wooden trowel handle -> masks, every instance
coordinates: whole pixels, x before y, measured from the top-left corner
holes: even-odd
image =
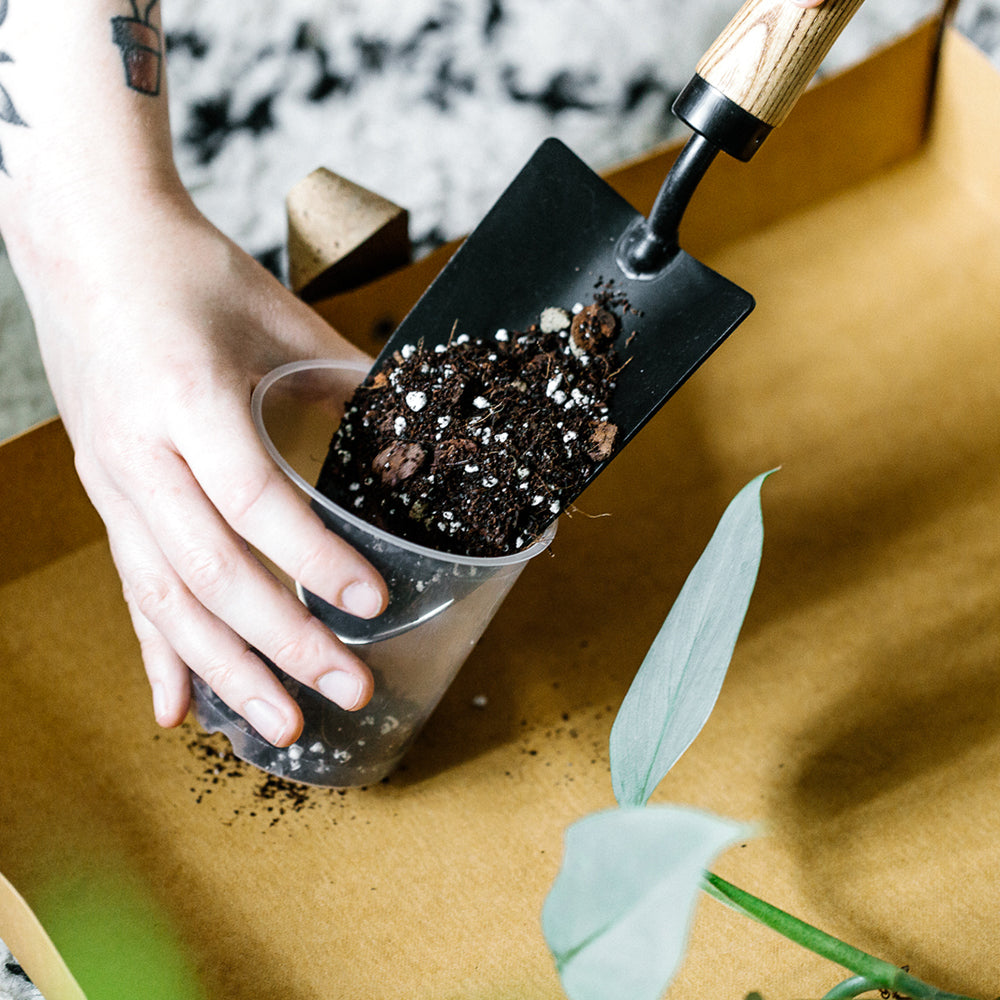
[[[675,103],[675,113],[720,148],[743,160],[749,159],[771,129],[783,121],[812,78],[824,56],[864,0],[827,0],[819,7],[803,9],[787,0],[748,0],[698,63],[695,76]]]
[[[834,42],[864,0],[828,0],[818,8],[802,9],[787,0],[748,0],[699,62],[695,72],[742,108],[773,127],[781,123],[806,87]]]

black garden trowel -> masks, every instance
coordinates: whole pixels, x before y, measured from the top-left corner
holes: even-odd
[[[748,162],[771,130],[784,119],[862,0],[826,0],[819,8],[803,9],[789,0],[748,0],[701,60],[695,74],[675,102],[672,110],[694,131],[665,180],[649,216],[645,218],[558,140],[545,141],[387,341],[373,371],[404,345],[420,343],[429,348],[449,342],[456,319],[464,330],[489,335],[498,328],[527,329],[546,306],[591,302],[597,281],[611,281],[637,315],[638,336],[623,328],[614,347],[625,363],[617,376],[609,417],[619,427],[613,452],[596,467],[588,483],[604,468],[755,307],[751,295],[679,248],[678,231],[683,214],[700,181],[720,150]],[[347,642],[365,643],[399,633],[439,611],[429,591],[418,607],[406,600],[406,619],[395,620],[393,606],[371,623],[352,618],[307,595],[310,607]],[[378,567],[378,554],[365,552]],[[563,496],[564,508],[575,497]]]

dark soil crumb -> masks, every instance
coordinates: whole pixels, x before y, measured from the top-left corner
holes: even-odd
[[[548,306],[526,331],[500,330],[477,340],[453,330],[449,343],[429,349],[420,344],[406,345],[358,388],[332,441],[317,488],[335,502],[368,522],[407,540],[450,553],[490,557],[515,553],[539,537],[614,450],[618,429],[609,418],[609,404],[621,363],[613,344],[621,329],[621,312],[628,306],[610,285],[602,285],[589,305]]]
[[[198,795],[198,804],[215,788],[224,788],[231,783],[238,782],[244,787],[248,786],[254,799],[275,805],[281,815],[313,808],[316,800],[313,790],[307,786],[262,772],[236,757],[227,740],[215,735],[199,733],[191,738],[187,744],[197,763],[196,787],[190,790]],[[238,816],[242,810],[236,809],[233,814]]]
[[[348,790],[315,787],[263,772],[237,757],[226,739],[217,734],[196,733],[186,742],[195,762],[194,783],[190,790],[195,797],[195,804],[200,806],[209,801],[207,797],[216,794],[215,808],[222,808],[227,823],[244,820],[262,823],[268,828],[278,826],[284,819],[320,808],[328,809],[336,802],[342,809],[348,806]],[[229,806],[234,800],[232,792],[237,788],[241,791],[235,800],[241,804]],[[350,791],[362,792],[367,790],[362,787]],[[245,799],[248,792],[250,796],[250,803]]]

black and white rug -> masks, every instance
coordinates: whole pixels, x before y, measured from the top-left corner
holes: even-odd
[[[410,0],[261,0],[242,7],[238,23],[224,4],[176,0],[164,9],[169,49],[172,121],[180,170],[204,212],[240,244],[278,269],[284,237],[283,198],[291,186],[319,164],[409,208],[415,245],[425,247],[471,229],[536,147],[548,135],[558,136],[598,170],[645,150],[678,132],[669,106],[696,63],[738,6],[733,0]],[[937,10],[938,0],[868,0],[831,53],[828,66],[848,65]],[[1000,2],[966,2],[959,16],[985,47],[1000,48]]]

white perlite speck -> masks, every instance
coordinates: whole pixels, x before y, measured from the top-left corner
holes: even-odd
[[[406,394],[405,399],[406,405],[415,412],[419,412],[426,405],[427,401],[426,393],[419,391],[411,391]]]
[[[568,313],[563,309],[559,307],[548,307],[542,311],[540,318],[540,327],[543,333],[548,333],[559,332],[568,328],[571,323],[571,319]]]
[[[489,402],[485,397],[481,396],[477,396],[473,401],[473,405],[478,409],[485,409],[489,407]]]
[[[405,418],[401,416],[397,416],[394,421],[393,425],[395,434],[398,436],[402,435],[407,426]]]

